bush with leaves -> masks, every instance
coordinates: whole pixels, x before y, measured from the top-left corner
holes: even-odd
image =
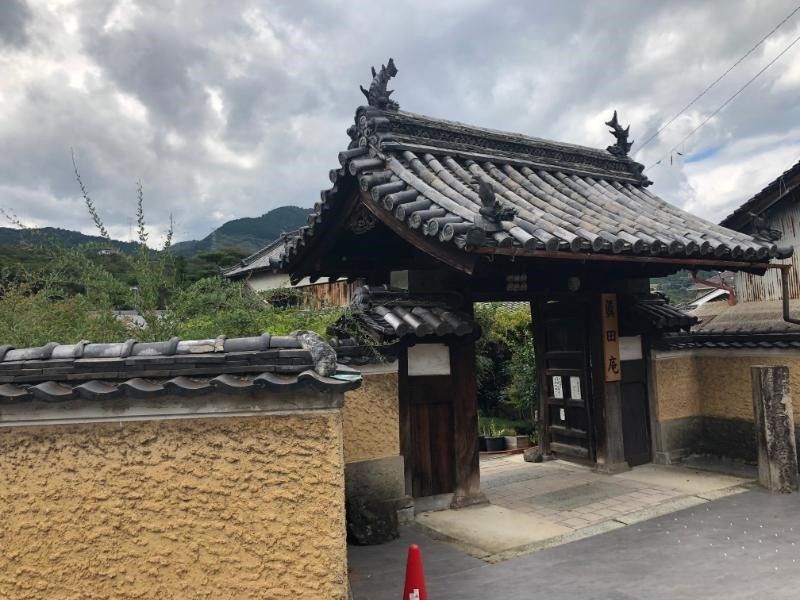
[[[100,305],[83,294],[76,294],[66,298],[54,299],[45,291],[33,292],[24,286],[15,286],[3,289],[0,295],[0,344],[10,344],[16,347],[40,346],[53,341],[64,343],[75,343],[82,340],[88,340],[96,342],[108,342],[124,340],[132,336],[133,332],[122,322],[116,319],[109,307]]]
[[[153,251],[148,245],[150,234],[145,223],[143,187],[138,182],[136,207],[137,235],[136,251],[131,254],[119,253],[114,249],[107,229],[82,179],[73,155],[74,172],[87,210],[103,241],[95,244],[65,248],[42,236],[36,240],[38,252],[47,257],[40,270],[16,270],[0,283],[0,342],[20,347],[40,345],[48,342],[73,343],[86,339],[96,342],[120,341],[131,338],[146,341],[161,340],[176,336],[186,339],[259,335],[265,331],[280,336],[302,328],[323,333],[342,313],[341,309],[316,306],[313,310],[304,308],[298,292],[283,290],[261,293],[253,292],[244,283],[225,280],[217,274],[199,280],[187,287],[181,285],[179,263],[169,252],[173,229],[172,218],[162,249]],[[146,326],[121,322],[112,312],[118,309],[135,309],[145,318]],[[4,211],[11,223],[24,228],[17,218]]]
[[[526,304],[480,303],[475,305],[475,318],[481,327],[482,335],[476,345],[476,366],[478,385],[478,400],[481,413],[486,416],[503,417],[532,422],[533,408],[536,402],[536,371],[530,311]]]

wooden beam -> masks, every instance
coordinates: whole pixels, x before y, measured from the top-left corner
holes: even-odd
[[[501,255],[513,257],[536,258],[556,260],[568,260],[586,262],[617,262],[678,265],[688,269],[692,267],[714,267],[730,269],[745,269],[763,274],[769,266],[765,263],[753,263],[741,261],[729,261],[718,259],[684,259],[648,256],[626,255],[614,255],[594,253],[566,252],[550,252],[542,250],[528,250],[519,248],[481,247],[473,250],[475,254],[488,256]]]
[[[470,275],[473,273],[476,260],[475,256],[442,243],[438,243],[410,228],[389,213],[384,208],[377,206],[369,193],[361,192],[361,200],[370,212],[396,234],[423,252],[455,269]]]
[[[319,271],[319,258],[331,249],[338,239],[337,231],[344,227],[357,203],[356,185],[353,178],[340,178],[341,182],[347,187],[337,192],[337,197],[330,210],[334,213],[329,215],[316,225],[317,230],[311,238],[309,246],[303,249],[301,255],[290,268],[290,277],[293,284],[315,271]]]
[[[398,348],[398,400],[399,418],[400,452],[404,459],[404,472],[405,492],[408,497],[413,497],[413,475],[412,471],[413,439],[411,428],[410,399],[408,376],[408,348],[405,343],[401,343]]]

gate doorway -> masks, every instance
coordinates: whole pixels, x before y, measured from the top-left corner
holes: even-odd
[[[589,308],[587,303],[574,299],[539,299],[534,302],[533,321],[536,334],[537,361],[540,374],[540,413],[539,422],[542,426],[541,438],[545,452],[567,457],[595,460],[595,452],[592,413],[591,355],[589,345]]]

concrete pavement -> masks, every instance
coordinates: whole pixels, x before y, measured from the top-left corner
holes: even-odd
[[[434,540],[412,527],[404,530],[400,540],[382,546],[350,548],[351,581],[355,600],[397,600],[402,590],[406,549],[409,543],[418,543],[422,547],[430,600],[502,598],[506,600],[559,599],[617,600],[716,599],[733,600],[766,597],[773,599],[798,598],[800,587],[800,494],[777,496],[755,489],[601,534],[494,564],[468,556],[449,545]]]

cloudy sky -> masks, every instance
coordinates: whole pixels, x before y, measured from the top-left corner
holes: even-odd
[[[159,237],[174,212],[177,240],[203,237],[226,219],[258,215],[283,204],[313,205],[347,139],[345,132],[363,98],[357,86],[369,83],[369,68],[393,56],[400,71],[392,86],[403,110],[602,148],[612,141],[603,123],[615,107],[637,141],[645,140],[795,8],[798,0],[576,1],[523,0],[296,1],[234,0],[0,0],[0,207],[13,210],[25,224],[58,226],[92,232],[72,171],[70,148],[74,150],[83,178],[113,236],[127,240],[135,209],[136,180],[143,183],[147,216]],[[670,164],[668,151],[800,34],[800,11],[718,85],[635,157],[647,166],[666,155],[661,164],[648,169],[655,191],[670,201],[716,221],[800,158],[800,42],[717,116],[677,149]]]

